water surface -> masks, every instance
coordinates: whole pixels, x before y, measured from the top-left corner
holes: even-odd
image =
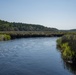
[[[51,37],[53,38],[27,38],[17,39],[9,41],[4,41],[0,42],[0,75],[73,75],[73,73],[65,67],[65,66],[61,57],[61,56],[60,52],[56,49],[56,42],[57,38]]]

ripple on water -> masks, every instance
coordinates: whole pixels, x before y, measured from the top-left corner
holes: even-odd
[[[67,69],[65,70],[62,62],[61,61],[62,59],[59,52],[57,51],[56,46],[56,39],[58,38],[54,38],[55,37],[51,38],[25,38],[12,40],[10,41],[0,42],[0,75],[72,75],[71,72],[70,73]]]

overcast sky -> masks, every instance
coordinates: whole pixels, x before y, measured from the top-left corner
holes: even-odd
[[[52,27],[60,29],[74,29],[72,28],[76,29],[76,0],[0,0],[0,19],[12,22],[21,22],[25,23],[40,24],[48,27]]]

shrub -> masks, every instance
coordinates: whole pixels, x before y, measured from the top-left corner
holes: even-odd
[[[0,34],[0,41],[6,40],[10,40],[11,38],[11,36],[6,34]]]
[[[59,50],[63,50],[61,51],[62,53],[63,58],[67,60],[68,61],[76,61],[76,35],[65,35],[63,36],[57,40],[57,46],[61,49]]]

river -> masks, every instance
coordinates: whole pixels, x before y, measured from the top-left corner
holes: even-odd
[[[61,53],[59,51],[56,47],[56,42],[57,38],[55,37],[40,37],[38,38],[26,38],[16,39],[8,41],[1,41],[0,44],[0,75],[74,75],[76,71],[74,68],[72,70],[71,66],[70,66],[65,63],[61,57]]]

